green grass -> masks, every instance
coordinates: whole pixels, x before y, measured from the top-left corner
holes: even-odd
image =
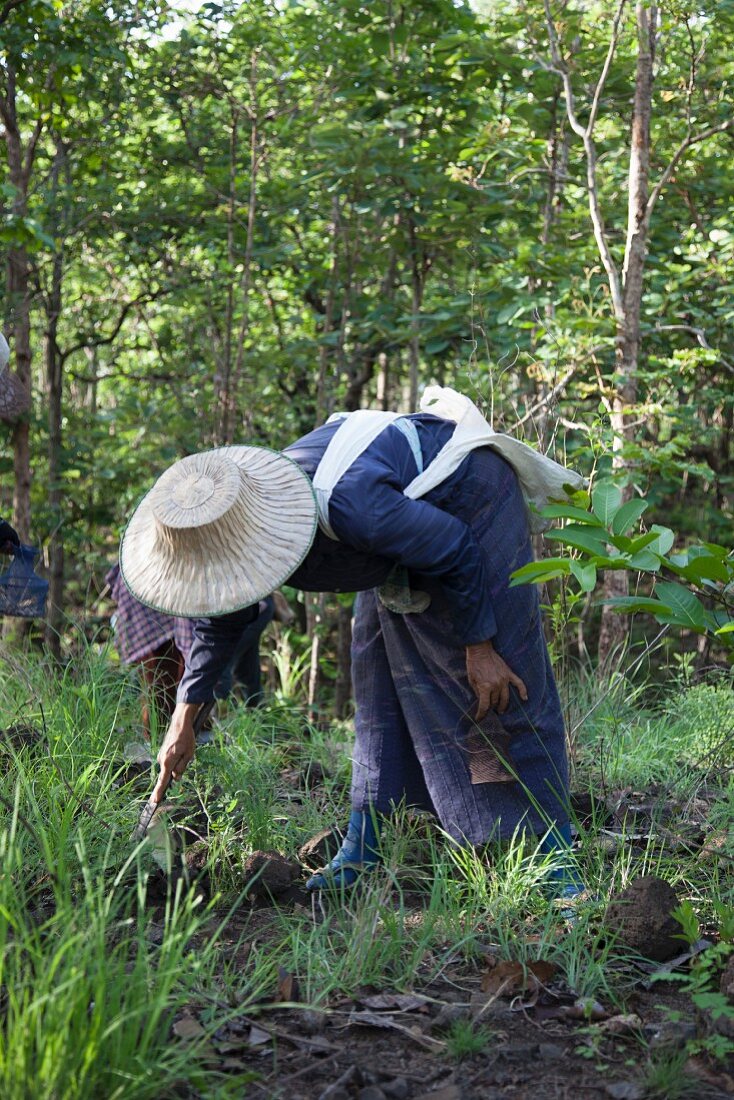
[[[207,904],[180,883],[155,909],[148,898],[157,870],[148,845],[135,847],[129,838],[154,774],[136,786],[122,785],[124,743],[140,739],[135,681],[90,647],[58,672],[40,658],[20,655],[0,661],[0,729],[25,723],[38,729],[40,741],[18,747],[0,737],[0,1007],[0,1095],[17,1098],[149,1097],[175,1091],[182,1081],[221,1096],[246,1085],[248,1074],[218,1085],[205,1056],[208,1036],[231,1016],[259,1010],[276,995],[279,965],[298,977],[301,1000],[319,1008],[368,986],[399,991],[426,989],[456,965],[478,971],[488,947],[501,958],[524,963],[551,960],[576,995],[623,1007],[629,974],[627,953],[603,931],[604,899],[641,873],[662,873],[693,906],[703,927],[716,919],[715,904],[734,898],[732,864],[669,848],[656,835],[603,848],[603,796],[620,788],[653,791],[662,812],[672,796],[682,816],[707,796],[707,830],[729,828],[734,798],[729,739],[734,699],[730,681],[692,686],[678,682],[661,694],[618,679],[602,699],[587,679],[569,685],[576,754],[574,786],[597,796],[597,816],[580,831],[579,865],[589,889],[599,900],[580,911],[576,924],[565,930],[543,884],[552,862],[527,835],[477,852],[459,848],[427,817],[402,811],[387,825],[382,843],[385,862],[355,894],[327,899],[317,922],[307,910],[273,909],[265,933],[257,933],[243,970],[227,937],[222,915],[241,902],[244,862],[253,850],[275,848],[292,857],[309,836],[325,825],[344,824],[348,813],[349,725],[312,730],[288,699],[256,712],[231,708],[222,718],[215,744],[202,750],[171,799],[209,839],[209,875],[216,897]],[[459,1060],[483,1049],[489,1034],[470,1024],[445,1035],[447,1056]],[[172,1024],[186,1008],[204,1022],[205,1036],[183,1042],[172,1035]],[[665,1088],[663,1069],[650,1062],[650,1088]],[[239,906],[240,936],[247,940],[247,907]],[[308,772],[318,765],[324,781],[309,785]]]

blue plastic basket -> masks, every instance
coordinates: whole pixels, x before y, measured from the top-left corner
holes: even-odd
[[[6,572],[0,575],[0,615],[28,618],[44,617],[46,601],[49,586],[47,581],[36,575],[33,563],[39,551],[33,547],[27,546],[13,547],[13,560]]]

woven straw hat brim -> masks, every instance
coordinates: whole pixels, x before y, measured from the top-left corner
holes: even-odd
[[[218,616],[255,604],[284,582],[302,562],[313,542],[317,520],[315,495],[309,478],[295,462],[280,453],[263,447],[230,446],[186,457],[165,472],[137,506],[123,535],[120,552],[120,568],[126,585],[137,599],[158,611],[181,617]],[[203,500],[197,500],[197,478],[201,478]],[[175,489],[185,485],[186,499]]]

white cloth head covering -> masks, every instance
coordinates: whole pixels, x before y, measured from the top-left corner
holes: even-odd
[[[497,451],[513,468],[518,478],[526,502],[533,506],[529,515],[530,528],[534,532],[542,531],[552,523],[532,509],[543,509],[551,499],[564,500],[567,496],[567,486],[573,490],[583,488],[586,482],[582,476],[511,436],[495,431],[470,399],[449,387],[431,386],[426,388],[420,403],[421,411],[456,422],[454,434],[423,472],[416,477],[404,490],[405,495],[414,499],[420,498],[448,478],[458,467],[470,451],[478,447],[489,447]]]
[[[420,499],[451,476],[474,448],[487,447],[496,450],[514,469],[529,509],[529,525],[533,532],[542,531],[552,523],[537,513],[552,499],[566,500],[568,487],[575,491],[587,483],[582,476],[511,436],[495,431],[470,399],[451,388],[434,385],[426,388],[420,403],[421,411],[454,422],[456,426],[450,438],[434,458],[402,491],[410,499]],[[360,410],[349,414],[336,414],[331,419],[341,419],[342,423],[332,438],[316,471],[313,482],[317,497],[320,527],[330,538],[337,539],[329,522],[329,503],[332,491],[349,466],[387,426],[411,419],[388,412]]]
[[[164,472],[135,510],[124,533],[120,553],[120,568],[127,587],[141,602],[168,614],[187,617],[222,615],[256,603],[285,581],[304,559],[313,541],[316,528],[316,503],[310,479],[297,464],[283,454],[263,447],[231,446],[191,455],[181,460]]]

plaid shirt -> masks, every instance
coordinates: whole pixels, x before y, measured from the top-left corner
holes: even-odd
[[[127,588],[121,575],[119,565],[115,564],[104,578],[111,588],[111,597],[118,607],[113,620],[116,647],[121,660],[126,664],[138,662],[153,654],[157,649],[171,639],[187,661],[193,639],[193,620],[170,616],[152,609],[138,601]]]

